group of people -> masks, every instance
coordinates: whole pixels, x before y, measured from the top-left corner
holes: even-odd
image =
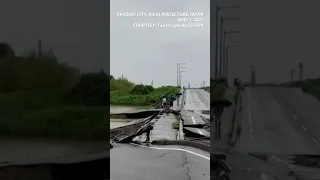
[[[169,108],[173,107],[173,102],[175,99],[176,98],[170,97],[169,98],[169,102],[167,102],[167,98],[165,97],[163,97],[162,100],[162,108],[167,108],[165,107],[169,106]]]

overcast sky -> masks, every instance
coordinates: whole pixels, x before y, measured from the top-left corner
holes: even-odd
[[[119,77],[123,74],[124,76],[137,83],[150,84],[153,79],[155,86],[164,85],[175,85],[177,82],[177,63],[186,63],[186,72],[183,74],[182,81],[185,86],[190,82],[191,86],[200,86],[201,81],[205,81],[208,86],[210,75],[210,20],[209,13],[210,7],[209,0],[201,0],[197,1],[191,0],[164,0],[160,1],[138,0],[111,0],[111,60],[110,64],[111,68],[111,72],[114,76]],[[133,28],[134,22],[143,23],[169,23],[171,24],[178,23],[178,17],[120,17],[116,14],[120,12],[131,12],[135,13],[142,12],[199,12],[204,13],[203,20],[203,27],[197,28],[161,28],[157,27],[151,28]]]
[[[176,84],[176,62],[187,62],[187,71],[184,75],[184,82],[189,82],[193,85],[199,85],[201,81],[209,79],[209,66],[214,73],[214,63],[209,64],[209,0],[111,0],[111,73],[118,77],[122,74],[137,83],[150,83],[154,80],[155,85],[166,84]],[[237,10],[226,10],[220,14],[226,17],[241,17],[241,21],[225,22],[225,28],[231,30],[240,29],[242,34],[228,37],[228,43],[241,45],[241,48],[235,48],[230,51],[229,61],[230,66],[229,75],[230,79],[237,76],[246,81],[249,77],[251,63],[257,68],[257,81],[272,81],[276,82],[289,80],[288,70],[293,67],[297,68],[297,63],[302,60],[305,64],[304,77],[319,77],[320,57],[319,58],[320,27],[318,23],[320,15],[319,2],[310,0],[300,1],[278,1],[274,0],[264,1],[245,0],[240,2],[235,0],[219,0],[210,2],[229,4],[235,4],[240,3],[241,8]],[[52,48],[60,59],[78,67],[84,71],[96,71],[103,68],[107,71],[109,67],[108,56],[108,26],[107,19],[109,14],[107,10],[109,1],[101,0],[88,1],[84,0],[27,0],[2,0],[0,8],[0,42],[9,42],[18,54],[36,47],[37,39],[42,39],[44,49]],[[204,28],[162,29],[158,28],[148,29],[140,29],[131,27],[134,21],[142,22],[146,21],[159,22],[176,22],[175,18],[145,18],[116,17],[116,12],[126,12],[124,11],[136,12],[140,11],[157,12],[169,11],[188,12],[193,11],[204,12]],[[213,45],[215,40],[212,36]],[[213,8],[212,13],[216,14]]]
[[[102,68],[107,71],[109,64],[108,60],[109,54],[105,52],[109,47],[108,45],[109,41],[107,37],[108,27],[106,20],[108,16],[106,9],[109,1],[103,0],[96,0],[93,2],[85,0],[30,0],[26,1],[20,0],[2,0],[0,7],[0,20],[1,24],[0,33],[0,42],[7,42],[12,45],[17,54],[20,54],[31,49],[37,48],[37,40],[40,39],[43,41],[43,49],[46,50],[53,47],[53,50],[60,60],[69,62],[70,64],[78,67],[83,71],[97,71]]]
[[[249,80],[250,65],[252,64],[256,67],[257,81],[264,82],[268,81],[275,82],[290,81],[289,71],[292,67],[298,69],[298,62],[301,61],[304,63],[304,78],[320,77],[320,73],[319,69],[320,65],[319,43],[320,41],[320,27],[319,23],[320,11],[318,10],[320,3],[319,1],[309,0],[302,1],[278,0],[259,1],[249,0],[237,1],[239,0],[218,0],[213,2],[218,4],[233,5],[239,5],[242,7],[238,10],[225,10],[221,11],[221,15],[227,17],[234,17],[240,15],[241,19],[239,22],[228,22],[228,29],[241,29],[241,35],[230,35],[229,43],[234,44],[240,44],[241,48],[233,48],[230,54],[230,76],[233,77],[237,76],[245,80]],[[211,67],[214,67],[212,62]],[[214,9],[212,12],[215,13]]]

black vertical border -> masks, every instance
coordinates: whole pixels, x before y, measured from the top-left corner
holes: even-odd
[[[110,48],[111,44],[110,39],[110,26],[111,28],[110,19],[110,7],[111,1],[108,1],[106,9],[107,12],[106,13],[107,15],[105,24],[106,22],[108,26],[108,32],[106,32],[107,42],[106,52],[108,55],[108,59],[106,59],[107,63],[106,72],[109,77],[110,77]],[[108,91],[107,95],[108,101],[107,110],[108,118],[105,120],[109,122],[109,123],[107,123],[109,127],[107,128],[110,129],[110,81],[108,79]],[[110,152],[109,150],[108,157],[109,155],[108,162],[108,163],[105,168],[107,174],[105,175],[109,178],[107,179],[110,179],[110,170],[111,166],[110,161]],[[109,140],[110,138],[110,130],[107,134],[108,138]],[[110,146],[110,143],[109,142],[105,142],[108,143]],[[109,148],[111,151],[110,147]]]

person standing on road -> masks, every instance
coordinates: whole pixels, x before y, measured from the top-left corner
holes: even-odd
[[[165,108],[166,106],[167,101],[166,97],[163,97],[162,102],[162,108]]]
[[[152,125],[148,125],[147,127],[146,134],[146,139],[145,143],[149,143],[150,141],[150,133],[153,129],[153,126]]]
[[[173,103],[174,99],[172,98],[170,101],[170,108],[173,108]]]

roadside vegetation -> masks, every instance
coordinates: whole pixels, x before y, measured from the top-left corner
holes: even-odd
[[[210,93],[210,87],[205,87],[204,90]]]
[[[179,92],[180,92],[180,89],[176,87],[172,86],[164,86],[157,88],[153,88],[152,86],[139,84],[136,85],[125,78],[120,78],[116,79],[112,78],[110,80],[110,104],[113,105],[122,105],[145,106],[150,106],[155,104],[160,101],[160,97],[164,95],[167,96],[174,95]]]
[[[0,137],[11,137],[28,138],[32,137],[41,138],[64,138],[84,140],[99,140],[108,139],[109,133],[108,109],[109,93],[108,83],[110,78],[103,71],[92,73],[82,73],[76,68],[72,67],[65,63],[59,62],[51,50],[47,52],[42,52],[40,59],[35,52],[30,52],[24,56],[4,56],[0,54]]]
[[[175,129],[179,130],[179,128],[180,124],[178,120],[176,120],[176,121],[172,123],[172,128]]]
[[[210,98],[211,100],[215,100],[220,99],[220,98],[225,96],[226,88],[226,87],[222,82],[218,82],[212,79],[210,81]]]
[[[292,83],[292,87],[293,86],[301,88],[304,92],[307,92],[314,96],[319,100],[320,100],[320,79],[307,79],[304,81],[297,81]]]

